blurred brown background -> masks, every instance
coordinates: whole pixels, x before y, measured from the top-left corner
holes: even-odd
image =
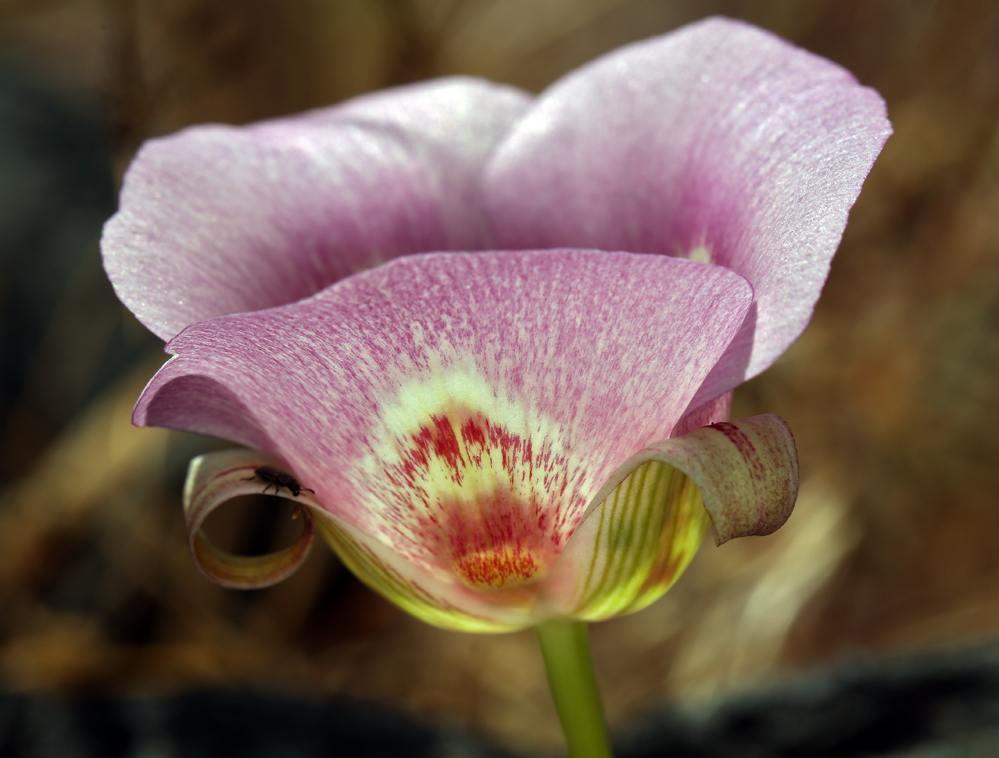
[[[566,71],[610,49],[717,12],[746,19],[842,64],[886,97],[895,131],[858,201],[812,326],[776,367],[737,391],[734,416],[779,412],[796,431],[804,477],[799,505],[788,526],[772,537],[705,547],[674,591],[647,611],[593,627],[595,651],[611,723],[620,724],[663,701],[701,701],[842,658],[959,646],[999,638],[999,6],[994,0],[780,0],[175,0],[0,0],[0,368],[0,688],[61,693],[154,693],[205,685],[239,685],[374,699],[525,752],[556,752],[561,740],[532,635],[465,636],[427,628],[365,590],[320,546],[296,577],[270,590],[242,594],[219,589],[199,577],[186,550],[178,495],[187,460],[213,442],[129,425],[129,408],[162,358],[161,347],[116,303],[99,267],[99,225],[114,209],[115,183],[141,139],[207,120],[239,123],[328,104],[369,90],[438,75],[466,72],[538,91]],[[268,501],[229,510],[214,525],[217,538],[235,548],[260,551],[291,539],[297,525]]]

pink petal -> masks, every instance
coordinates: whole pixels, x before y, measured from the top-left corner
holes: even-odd
[[[254,446],[296,472],[330,512],[429,570],[451,572],[455,567],[439,563],[457,542],[473,562],[458,566],[470,576],[496,557],[493,547],[526,556],[524,580],[550,565],[603,482],[635,451],[667,437],[745,317],[752,292],[743,278],[721,267],[657,256],[561,250],[470,254],[432,254],[402,258],[337,283],[312,298],[288,306],[194,324],[167,346],[176,356],[153,378],[136,407],[135,422],[222,436]],[[487,533],[499,547],[474,543]],[[479,585],[507,581],[484,575]]]
[[[379,91],[352,99],[336,107],[302,114],[311,123],[330,123],[334,121],[349,121],[391,134],[425,165],[435,170],[441,206],[440,211],[448,244],[449,250],[475,250],[495,246],[481,190],[481,170],[492,151],[530,104],[530,94],[512,87],[463,76],[453,76],[418,84]]]
[[[102,243],[105,265],[119,298],[155,333],[167,340],[187,325],[204,319],[292,302],[313,293],[346,276],[396,256],[423,251],[490,247],[491,240],[479,190],[480,169],[487,155],[526,106],[528,96],[516,90],[468,78],[456,78],[396,89],[297,117],[264,122],[246,128],[212,125],[195,127],[146,143],[125,175],[120,210],[106,225]]]
[[[737,21],[715,18],[612,52],[571,73],[540,96],[486,166],[486,195],[502,247],[569,246],[658,253],[707,260],[740,272],[754,286],[756,302],[745,328],[694,401],[698,405],[764,370],[796,339],[808,322],[852,206],[877,154],[891,131],[881,97],[873,90],[860,87],[847,71],[763,31]]]

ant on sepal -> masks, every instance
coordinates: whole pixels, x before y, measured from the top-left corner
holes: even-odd
[[[254,468],[254,476],[242,479],[245,481],[259,479],[266,484],[263,494],[266,494],[272,485],[275,489],[275,495],[279,493],[282,488],[288,490],[293,496],[298,497],[304,491],[315,494],[314,490],[302,486],[299,481],[289,473],[273,466],[265,465]]]
[[[246,482],[256,479],[263,481],[266,485],[262,494],[266,494],[272,485],[275,489],[275,496],[283,488],[288,490],[292,496],[297,497],[304,491],[315,494],[314,490],[302,486],[299,481],[289,473],[273,466],[265,465],[254,468],[254,476],[241,479]],[[302,510],[301,504],[297,503],[291,518],[296,520]]]

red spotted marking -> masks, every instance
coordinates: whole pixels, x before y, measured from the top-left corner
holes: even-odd
[[[564,546],[586,503],[574,496],[572,482],[584,473],[564,456],[553,453],[551,443],[522,436],[468,408],[453,408],[430,417],[417,431],[397,440],[399,456],[397,464],[386,462],[383,472],[392,485],[396,527],[427,560],[452,573],[473,589],[496,592],[533,585],[542,579]],[[434,470],[468,491],[468,497],[433,490]]]

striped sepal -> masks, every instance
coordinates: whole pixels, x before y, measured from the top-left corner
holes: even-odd
[[[781,526],[790,515],[797,494],[798,464],[793,437],[785,422],[775,415],[763,415],[732,422],[719,422],[650,446],[623,464],[594,501],[598,504],[579,526],[540,589],[534,613],[541,617],[569,617],[593,621],[638,610],[661,596],[681,574],[696,551],[710,521],[718,544],[734,537],[769,534]]]
[[[552,604],[558,593],[556,614],[590,621],[603,619],[640,609],[662,595],[682,572],[694,555],[707,528],[708,520],[698,490],[684,474],[670,465],[656,461],[646,461],[633,470],[579,527],[542,589],[541,607]]]

